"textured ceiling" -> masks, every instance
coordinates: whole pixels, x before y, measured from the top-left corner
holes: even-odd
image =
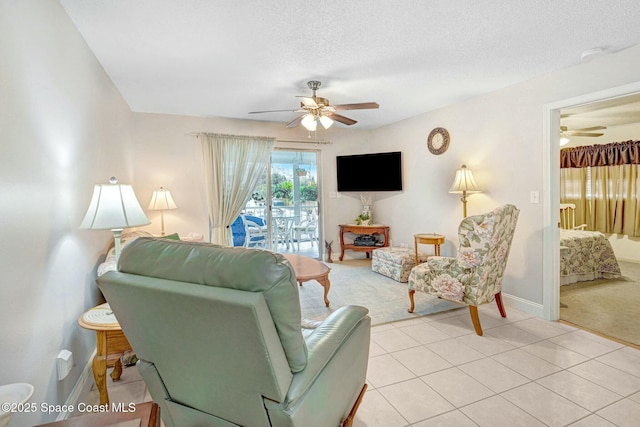
[[[640,3],[636,0],[484,0],[347,0],[307,1],[295,0],[135,0],[59,0],[133,111],[290,122],[297,114],[289,112],[248,115],[249,111],[298,108],[300,95],[309,96],[308,79],[323,82],[318,94],[336,104],[375,101],[381,105],[378,110],[345,111],[345,115],[358,121],[357,128],[375,128],[579,63],[582,51],[598,47],[609,53],[640,43]]]

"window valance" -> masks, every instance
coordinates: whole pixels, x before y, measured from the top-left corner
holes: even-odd
[[[560,155],[560,168],[578,168],[602,166],[609,166],[629,164],[640,164],[640,140],[630,140],[623,142],[617,142],[608,144],[574,147],[562,149]]]

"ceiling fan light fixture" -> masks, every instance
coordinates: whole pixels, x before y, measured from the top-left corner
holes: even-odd
[[[357,121],[345,116],[336,113],[337,110],[351,110],[374,109],[379,108],[379,104],[375,102],[369,102],[331,105],[329,99],[317,96],[316,93],[322,82],[313,80],[306,83],[313,92],[312,97],[304,96],[296,96],[301,99],[300,106],[297,110],[281,110],[253,111],[248,114],[282,112],[291,111],[297,113],[303,113],[287,124],[286,128],[294,128],[301,124],[310,132],[316,132],[319,120],[325,130],[331,127],[335,121],[348,126],[355,125]]]
[[[328,117],[323,115],[319,117],[319,120],[324,128],[327,129],[331,127],[334,122],[331,118]]]
[[[316,131],[317,125],[315,118],[312,114],[308,114],[302,119],[301,123],[307,130],[311,132]]]
[[[559,142],[559,144],[561,147],[567,144],[570,140],[569,138],[565,136],[561,136]]]

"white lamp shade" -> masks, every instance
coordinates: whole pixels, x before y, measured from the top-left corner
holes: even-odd
[[[308,114],[302,119],[301,124],[309,131],[315,131],[317,127],[317,123],[314,116],[312,114]]]
[[[165,190],[162,186],[160,189],[153,192],[152,198],[150,203],[147,209],[154,210],[165,210],[176,209],[177,207],[173,199],[169,190]]]
[[[460,170],[456,171],[454,182],[449,191],[449,193],[477,193],[482,191],[478,186],[475,181],[472,174],[471,170],[467,169],[463,164]]]
[[[79,228],[86,229],[107,229],[111,230],[146,225],[150,224],[134,193],[132,186],[126,185],[116,184],[114,179],[112,184],[95,185],[93,194],[90,205],[82,222]]]

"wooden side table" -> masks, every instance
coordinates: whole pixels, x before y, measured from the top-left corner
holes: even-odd
[[[109,404],[109,400],[106,382],[106,371],[107,367],[114,367],[111,375],[112,381],[119,381],[122,371],[121,357],[124,352],[131,350],[131,347],[109,305],[106,303],[97,306],[89,310],[82,315],[78,321],[79,325],[83,328],[96,331],[96,354],[92,363],[92,368],[95,382],[99,391],[100,399],[100,404]]]
[[[440,256],[440,245],[444,244],[445,240],[445,236],[434,233],[428,234],[414,234],[415,262],[417,266],[419,264],[418,245],[421,244],[429,244],[434,245],[435,256]]]
[[[136,404],[134,411],[128,412],[110,412],[95,413],[73,417],[60,421],[40,425],[37,427],[110,427],[124,425],[131,425],[125,421],[137,420],[139,421],[133,425],[141,427],[161,427],[160,409],[158,405],[152,402],[146,402],[144,403]]]

